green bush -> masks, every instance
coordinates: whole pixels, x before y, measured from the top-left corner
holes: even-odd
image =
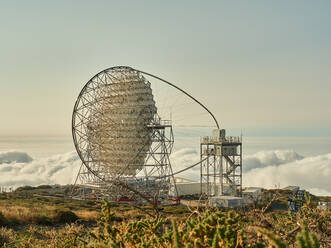
[[[29,186],[21,186],[23,187],[19,187],[15,190],[16,192],[23,191],[35,190],[36,188],[37,187]]]
[[[78,219],[77,215],[71,211],[61,210],[57,212],[56,211],[55,221],[59,223],[71,223],[77,221]]]
[[[42,189],[50,189],[53,187],[49,185],[40,185],[35,188]]]
[[[0,226],[6,226],[9,222],[8,221],[2,213],[1,211],[0,214]]]
[[[302,225],[302,229],[301,233],[298,234],[296,238],[297,244],[299,248],[319,248],[320,246],[319,242],[315,234],[311,233],[310,234],[306,223],[304,222]]]
[[[42,215],[43,216],[39,216],[36,220],[36,224],[43,225],[51,225],[53,224],[51,219],[49,217]]]

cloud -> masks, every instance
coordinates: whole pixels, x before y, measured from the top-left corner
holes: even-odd
[[[276,150],[274,151],[262,151],[245,157],[243,162],[244,166],[243,167],[243,171],[248,171],[257,168],[262,168],[271,165],[279,166],[278,165],[284,164],[303,159],[304,157],[296,153],[295,151],[291,150]]]
[[[285,150],[259,152],[245,157],[243,163],[243,186],[258,186],[266,188],[273,188],[276,186],[284,187],[290,185],[296,185],[307,190],[316,195],[331,195],[331,186],[330,182],[331,174],[331,153],[317,156],[303,157],[294,151]],[[24,185],[29,185],[34,186],[42,184],[73,184],[81,163],[76,152],[72,152],[56,155],[46,158],[32,160],[28,154],[17,152],[8,152],[6,153],[0,153],[0,158],[6,158],[4,163],[0,164],[0,186],[11,187],[18,187]],[[176,151],[170,156],[173,170],[175,172],[185,168],[198,162],[200,157],[198,149],[185,148]],[[192,180],[199,181],[200,177],[200,168],[198,164],[197,166],[180,174],[175,175]],[[12,159],[1,155],[10,153]],[[17,161],[27,161],[25,162],[15,162]]]
[[[14,151],[10,151],[6,152],[0,152],[0,164],[2,164],[6,163],[6,164],[14,162],[19,163],[27,163],[32,161],[33,160],[28,154],[24,152]]]
[[[170,157],[173,171],[174,173],[200,161],[200,156],[199,152],[195,149],[191,148],[184,148],[179,150],[172,153]],[[182,176],[188,179],[196,181],[199,181],[200,175],[200,169],[199,164],[191,169],[188,170],[180,174],[176,175],[177,176],[182,177]]]
[[[257,186],[266,188],[285,187],[291,185],[296,185],[301,187],[316,195],[331,195],[331,185],[330,181],[331,175],[331,154],[307,157],[305,158],[292,150],[277,150],[273,151],[263,151],[243,157],[243,186]],[[199,161],[199,152],[194,149],[189,149],[185,148],[173,153],[171,157],[172,160],[173,170],[175,172]],[[197,166],[192,169],[184,172],[178,176],[197,181],[199,181],[199,166]]]
[[[37,159],[33,160],[29,162],[15,162],[3,164],[0,165],[0,186],[11,187],[15,188],[21,186],[25,185],[29,185],[34,186],[42,184],[72,184],[78,172],[81,163],[78,156],[75,151],[69,153],[61,154],[52,156],[47,158]]]
[[[199,161],[200,157],[200,156],[197,150],[189,148],[185,148],[177,151],[172,154],[171,154],[170,158],[172,161],[172,166],[178,170],[182,169]],[[193,170],[197,168],[198,167],[194,167]]]
[[[284,187],[291,185],[296,185],[309,191],[314,194],[321,195],[331,195],[331,185],[330,181],[331,175],[331,154],[324,155],[321,155],[308,157],[279,165],[271,165],[263,167],[257,167],[243,174],[243,184],[246,186],[258,186],[267,188]]]

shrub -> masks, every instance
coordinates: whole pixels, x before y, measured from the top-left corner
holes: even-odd
[[[0,226],[4,226],[8,224],[8,221],[2,213],[1,211],[0,214]]]
[[[42,189],[50,189],[53,187],[49,185],[40,185],[35,188]]]
[[[9,245],[10,242],[16,238],[16,236],[13,230],[12,229],[8,229],[3,227],[4,228],[0,228],[0,247],[13,247]]]
[[[17,192],[22,191],[35,190],[36,188],[37,187],[27,186],[21,186],[23,187],[18,187],[15,191]]]
[[[306,223],[305,222],[302,224],[302,228],[301,233],[298,234],[296,238],[296,241],[299,248],[319,248],[320,246],[319,242],[315,234],[311,233],[310,234]]]
[[[59,223],[70,223],[74,222],[79,219],[78,218],[76,214],[71,211],[68,211],[62,210],[57,212],[55,217],[55,221]]]
[[[43,216],[39,216],[36,221],[36,224],[43,225],[51,225],[52,223],[51,219],[49,217],[42,215]]]

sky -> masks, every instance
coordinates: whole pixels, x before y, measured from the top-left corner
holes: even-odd
[[[166,1],[0,1],[0,136],[13,135],[71,135],[71,116],[75,100],[84,84],[99,71],[117,65],[127,65],[159,76],[185,89],[206,105],[214,114],[224,128],[243,130],[249,135],[324,135],[331,136],[331,78],[330,74],[331,62],[331,1]]]

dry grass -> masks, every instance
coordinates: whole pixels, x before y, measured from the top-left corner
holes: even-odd
[[[4,228],[6,227],[1,227],[0,230],[0,247],[4,247],[2,246],[6,243],[10,243],[12,239],[13,241],[15,238],[15,233],[12,229]]]
[[[4,218],[8,220],[11,225],[20,224],[45,224],[49,225],[57,223],[57,216],[59,212],[66,212],[71,211],[78,216],[78,218],[84,221],[96,222],[99,218],[99,208],[97,203],[93,204],[88,204],[85,202],[74,201],[70,201],[63,199],[47,199],[39,197],[21,198],[15,195],[7,195],[7,197],[0,198],[0,212],[3,214]]]
[[[79,218],[85,221],[97,221],[100,217],[100,213],[99,211],[81,210],[75,210],[77,211],[73,211]]]
[[[40,207],[32,207],[12,206],[1,206],[0,209],[5,218],[11,222],[16,223],[26,224],[29,223],[39,223],[40,218],[44,217],[42,216],[53,217],[54,213],[47,209]]]
[[[42,248],[47,247],[51,248],[62,247],[78,247],[81,243],[78,239],[84,235],[87,235],[82,225],[71,224],[60,228],[47,227],[33,226],[29,226],[19,232],[16,232],[9,228],[0,228],[0,247],[11,247],[9,248],[20,247]]]
[[[46,201],[42,198],[26,198],[0,199],[0,213],[11,222],[6,228],[0,228],[0,247],[55,247],[85,247],[93,240],[92,236],[88,234],[91,231],[96,234],[99,229],[96,229],[96,221],[100,220],[100,203],[94,202],[89,202],[69,201],[58,199],[50,199]],[[329,235],[330,217],[330,212],[320,212],[314,209],[307,208],[302,214],[290,215],[285,211],[266,211],[262,207],[247,211],[237,210],[238,220],[235,216],[224,222],[235,223],[235,218],[242,231],[246,232],[246,238],[254,242],[261,237],[252,229],[244,229],[248,226],[253,226],[270,230],[275,234],[290,244],[294,244],[296,236],[300,229],[298,220],[306,218],[309,229],[317,234],[322,247],[330,247]],[[156,229],[151,224],[152,219],[144,212],[152,210],[147,207],[136,208],[132,206],[109,203],[111,212],[116,213],[112,218],[112,224],[115,229],[121,231],[120,237],[128,236],[132,238],[136,237],[136,231],[141,232],[143,226],[149,233],[142,232],[138,238],[144,237],[146,242],[150,240],[153,234]],[[169,206],[162,209],[161,216],[164,221],[163,225],[159,231],[170,225],[170,219],[174,219],[178,225],[179,230],[183,231],[188,219],[191,219],[192,223],[199,220],[206,209],[213,215],[214,209],[208,209],[190,208],[182,206]],[[73,213],[81,220],[80,225],[76,223],[68,225],[66,220],[61,222],[57,218],[60,213],[64,213],[64,217]],[[205,217],[206,222],[198,225],[200,231],[207,231],[217,222],[213,222],[209,215]],[[226,217],[228,214],[221,210],[219,221]],[[103,231],[106,226],[99,225],[100,230]],[[129,235],[128,232],[129,228],[133,232]],[[188,236],[193,232],[189,231]],[[102,247],[97,245],[93,247]],[[169,245],[171,243],[163,243]],[[166,233],[163,234],[167,237]]]

